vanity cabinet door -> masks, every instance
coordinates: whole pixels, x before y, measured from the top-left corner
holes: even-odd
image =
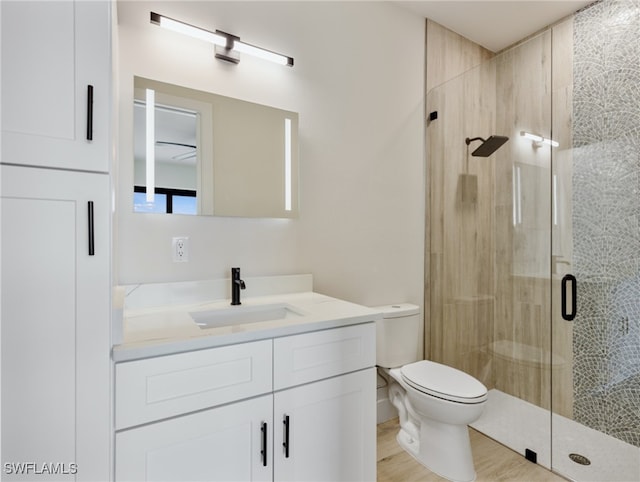
[[[109,1],[67,1],[40,2],[20,1],[0,2],[2,61],[2,162],[7,163],[104,172],[109,169],[111,88],[111,7]]]
[[[108,175],[1,165],[1,230],[2,234],[1,305],[2,480],[50,479],[59,480],[110,480],[110,455],[111,428],[110,379],[110,217],[111,217]],[[93,202],[93,255],[90,254],[89,202]],[[36,475],[33,471],[51,470],[46,464],[60,464],[56,476]],[[22,473],[16,464],[37,463],[30,473]]]
[[[375,406],[376,402],[375,367],[274,393],[274,433],[276,449],[274,453],[274,481],[373,481],[376,477],[376,425]]]
[[[376,358],[375,323],[362,323],[349,326],[306,333],[278,338],[274,339],[274,384],[274,390],[279,390],[347,373],[374,366]]]
[[[117,430],[220,405],[243,399],[272,392],[272,340],[259,341],[125,362],[115,364],[115,425]]]
[[[272,476],[272,394],[163,421],[116,433],[115,451],[116,481],[270,481]],[[262,431],[266,423],[266,433]]]

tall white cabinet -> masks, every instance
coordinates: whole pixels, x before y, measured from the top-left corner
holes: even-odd
[[[2,60],[2,156],[0,160],[1,204],[1,418],[2,480],[110,480],[111,472],[110,264],[110,219],[111,67],[111,3],[104,1],[68,1],[44,2],[0,2]]]

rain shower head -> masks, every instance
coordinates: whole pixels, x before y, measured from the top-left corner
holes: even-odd
[[[481,140],[482,144],[472,152],[471,156],[488,157],[492,154],[498,149],[505,143],[507,142],[509,138],[505,136],[499,136],[491,136],[486,140],[480,137],[470,138],[466,138],[465,143],[466,141],[467,146],[472,142],[477,140]]]

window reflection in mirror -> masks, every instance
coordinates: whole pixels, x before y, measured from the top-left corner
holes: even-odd
[[[152,80],[134,77],[134,212],[172,213],[254,217],[296,217],[298,213],[298,117],[297,113]],[[147,123],[145,94],[149,90],[154,90],[154,119]],[[155,171],[152,177],[153,199],[147,196],[147,170]],[[153,141],[151,155],[147,156],[147,138]],[[147,136],[146,125],[153,125],[153,132]]]

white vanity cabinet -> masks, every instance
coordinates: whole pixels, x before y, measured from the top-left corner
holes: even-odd
[[[2,60],[2,161],[18,164],[104,172],[109,170],[111,83],[111,7],[109,1],[64,0],[43,2],[17,1],[0,2]]]
[[[275,428],[274,472],[278,481],[316,480],[321,481],[375,481],[376,420],[375,349],[375,327],[373,323],[278,338],[274,339],[274,416],[278,418],[282,429]]]
[[[247,343],[121,363],[116,363],[116,418],[115,455],[116,481],[251,480],[302,481],[306,480],[339,481],[375,480],[375,328],[373,322]],[[157,421],[148,423],[155,416]]]

